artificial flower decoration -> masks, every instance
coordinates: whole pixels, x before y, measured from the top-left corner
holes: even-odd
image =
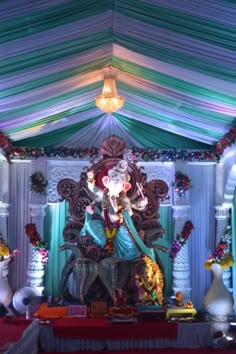
[[[177,171],[175,175],[175,180],[172,184],[178,197],[180,198],[185,197],[185,193],[191,188],[192,188],[192,182],[187,175],[183,174],[181,171]]]
[[[46,242],[43,241],[40,237],[38,231],[37,233],[36,225],[34,224],[26,224],[25,229],[26,234],[28,237],[31,244],[38,249],[38,252],[41,257],[41,262],[45,264],[46,263],[48,262],[48,251]]]
[[[227,147],[229,147],[236,142],[236,128],[231,128],[228,133],[225,134],[220,140],[220,141],[216,143],[215,147],[215,151],[220,155],[222,155]]]
[[[221,265],[222,269],[226,269],[229,267],[233,266],[234,262],[234,258],[229,250],[229,246],[231,242],[232,238],[232,233],[231,226],[227,225],[224,235],[222,235],[220,241],[212,254],[209,255],[207,260],[204,265],[204,267],[208,270],[212,269],[211,268],[212,264],[217,263]]]
[[[134,162],[141,161],[160,161],[164,162],[175,161],[208,161],[219,162],[220,158],[219,154],[215,151],[207,150],[209,151],[198,151],[176,150],[169,150],[147,149],[133,148],[127,151],[127,159]],[[62,146],[58,147],[49,147],[45,148],[33,147],[15,147],[12,149],[11,158],[23,160],[28,159],[36,159],[41,157],[56,158],[54,157],[65,158],[71,157],[69,158],[84,160],[89,160],[91,163],[99,160],[100,157],[98,149],[94,147],[90,148],[70,148]]]
[[[36,172],[30,176],[30,190],[34,192],[42,195],[46,195],[47,193],[47,188],[48,182],[45,178],[42,172],[38,171]]]
[[[6,159],[7,159],[9,163],[10,161],[10,157],[12,150],[12,146],[10,141],[0,130],[0,147],[5,153]]]
[[[189,220],[187,221],[186,221],[182,230],[181,233],[176,235],[176,239],[173,242],[169,252],[169,256],[172,261],[177,255],[181,249],[186,243],[191,233],[191,232],[194,228],[194,227],[193,223]]]

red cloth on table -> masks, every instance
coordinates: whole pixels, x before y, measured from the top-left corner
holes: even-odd
[[[4,318],[0,318],[0,348],[5,346],[8,343],[14,343],[18,341],[22,336],[25,329],[30,325],[32,321],[30,320],[26,320],[21,318],[7,317],[2,317]]]
[[[107,318],[102,318],[64,318],[53,321],[53,328],[55,336],[67,338],[75,338],[101,340],[145,339],[164,338],[170,338],[175,339],[177,336],[177,325],[176,323],[153,321],[142,321],[135,323],[121,323],[111,324]]]

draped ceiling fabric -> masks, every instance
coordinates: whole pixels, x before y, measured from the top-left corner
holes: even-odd
[[[49,146],[88,147],[100,147],[102,141],[112,133],[124,138],[129,147],[142,147],[162,149],[209,149],[226,134],[233,125],[236,115],[236,4],[234,0],[98,0],[2,0],[0,7],[0,130],[11,139],[15,146],[45,147]],[[103,80],[103,70],[111,65],[117,74],[117,91],[126,98],[124,107],[112,115],[105,115],[95,106],[94,97],[102,92]]]

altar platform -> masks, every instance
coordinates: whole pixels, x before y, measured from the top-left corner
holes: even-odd
[[[161,348],[206,348],[212,345],[211,327],[208,322],[182,322],[149,320],[142,320],[135,323],[111,323],[108,318],[103,317],[91,318],[68,318],[52,319],[48,321],[41,322],[39,332],[39,341],[40,349],[45,352],[58,351],[56,352],[103,351],[140,350],[147,350]]]
[[[2,317],[0,320],[0,354],[23,354],[21,353],[30,354],[37,354],[38,352],[39,325],[39,324],[37,319],[31,320],[27,320],[22,317],[17,318],[13,317]]]

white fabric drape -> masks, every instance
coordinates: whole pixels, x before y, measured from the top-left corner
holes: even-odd
[[[8,238],[10,247],[12,250],[18,248],[20,249],[20,253],[15,257],[13,263],[9,265],[9,282],[13,290],[14,291],[26,285],[29,241],[25,234],[25,225],[30,222],[29,197],[29,179],[31,171],[31,164],[27,162],[21,163],[13,162],[10,166],[10,194],[9,223]]]
[[[192,288],[192,300],[194,305],[197,309],[201,309],[204,307],[203,303],[204,297],[210,285],[211,279],[211,273],[204,268],[204,263],[210,253],[214,250],[215,242],[215,165],[211,164],[207,165],[202,165],[198,164],[192,165],[188,165],[188,177],[192,180],[193,186],[190,193],[190,209],[189,216],[195,227],[188,241],[190,270],[190,280]]]

